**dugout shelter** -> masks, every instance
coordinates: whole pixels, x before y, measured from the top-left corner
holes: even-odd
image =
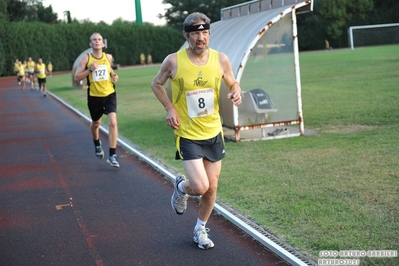
[[[211,24],[211,36],[209,46],[217,51],[225,53],[230,59],[233,71],[243,91],[243,103],[237,107],[223,95],[227,95],[229,88],[222,82],[220,102],[220,112],[225,130],[225,137],[237,142],[242,141],[261,140],[304,135],[304,126],[302,110],[301,88],[296,15],[302,13],[312,11],[314,0],[256,0],[221,9],[221,20]],[[170,83],[165,89],[170,96]],[[187,42],[181,47],[186,48]]]

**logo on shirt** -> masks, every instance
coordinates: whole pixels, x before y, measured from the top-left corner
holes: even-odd
[[[195,81],[194,79],[194,84],[192,84],[196,87],[202,87],[206,85],[208,81],[206,81],[202,80],[202,77],[198,77]]]

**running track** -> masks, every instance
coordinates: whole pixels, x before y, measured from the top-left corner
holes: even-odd
[[[198,249],[192,238],[192,231],[197,215],[198,208],[196,199],[189,199],[187,212],[181,216],[176,215],[169,204],[173,187],[171,181],[134,155],[118,146],[120,169],[112,168],[104,160],[98,160],[95,156],[88,123],[49,95],[45,99],[38,90],[22,89],[16,84],[16,78],[1,78],[0,83],[0,144],[2,155],[0,162],[0,265],[80,265],[84,266],[95,265],[202,265],[271,265],[290,265],[214,211],[207,226],[211,228],[210,235],[216,247],[206,251]],[[108,155],[108,138],[101,134],[104,149]]]

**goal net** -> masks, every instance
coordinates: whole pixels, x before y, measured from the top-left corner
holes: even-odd
[[[349,39],[349,43],[352,50],[356,47],[367,46],[385,45],[392,44],[399,44],[399,23],[395,23],[391,24],[383,24],[371,25],[357,26],[353,26],[348,29]]]

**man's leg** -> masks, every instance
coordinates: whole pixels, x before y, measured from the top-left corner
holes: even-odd
[[[119,167],[119,165],[116,154],[116,150],[118,135],[117,117],[116,112],[112,112],[108,114],[109,129],[109,133],[108,137],[109,141],[109,157],[107,161],[110,165],[115,167]]]
[[[202,195],[200,202],[198,218],[197,223],[194,229],[194,241],[198,243],[198,247],[202,249],[209,249],[214,247],[214,244],[212,240],[208,238],[208,233],[209,229],[206,229],[205,226],[211,214],[215,204],[219,177],[221,170],[221,161],[213,163],[209,161],[200,159],[196,160],[183,161],[183,165],[189,179],[182,184],[182,188],[188,195]]]
[[[44,95],[42,96],[46,97],[46,89],[47,91],[46,86],[46,81],[45,80],[42,82],[43,90]],[[40,85],[40,80],[39,82],[39,87]]]
[[[202,195],[199,208],[200,208],[199,213],[199,218],[203,221],[208,221],[215,204],[217,192],[218,182],[221,170],[222,161],[214,162],[215,163],[205,160],[204,159],[204,164],[207,175],[208,176],[209,184],[208,190]]]
[[[101,124],[101,119],[100,119],[96,121],[92,121],[91,125],[90,127],[93,139],[94,140],[99,140],[99,128]]]
[[[114,112],[112,112],[108,114],[109,128],[109,134],[108,139],[109,137],[109,142],[110,148],[112,148],[116,149],[118,136],[117,117],[116,113]]]
[[[96,121],[92,121],[91,125],[90,127],[94,144],[95,148],[95,153],[98,159],[103,159],[104,157],[104,152],[102,148],[101,142],[99,138],[99,128],[101,124],[101,117],[100,119]]]

